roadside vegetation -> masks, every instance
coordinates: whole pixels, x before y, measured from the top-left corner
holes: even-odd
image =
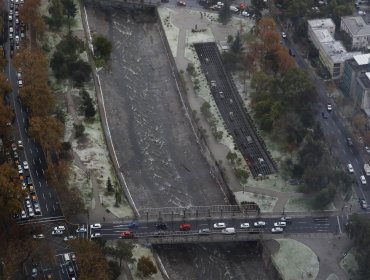
[[[365,280],[370,279],[370,268],[369,264],[370,256],[369,246],[370,242],[370,221],[366,215],[362,215],[354,214],[350,218],[346,228],[349,238],[354,241],[354,243],[356,250],[355,257],[358,264],[358,271],[355,279],[361,280]]]

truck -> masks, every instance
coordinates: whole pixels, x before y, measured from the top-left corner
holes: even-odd
[[[369,176],[370,176],[370,165],[366,163],[365,165],[364,163],[364,170],[366,175]]]

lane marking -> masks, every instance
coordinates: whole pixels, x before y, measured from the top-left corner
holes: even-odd
[[[337,216],[338,227],[339,229],[340,234],[342,234],[341,226],[340,225],[339,216]]]

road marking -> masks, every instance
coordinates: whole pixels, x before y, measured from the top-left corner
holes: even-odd
[[[42,164],[42,162],[40,158],[39,159],[40,164]]]
[[[45,204],[45,206],[47,210],[48,213],[49,211],[47,204]]]
[[[56,210],[53,203],[53,208],[54,212]]]
[[[35,170],[37,175],[38,176],[39,176],[37,170]]]
[[[35,162],[34,158],[33,161],[34,165],[36,165]]]
[[[339,229],[340,234],[342,234],[341,226],[340,225],[339,216],[337,216],[338,227]]]
[[[32,155],[32,149],[29,150]]]
[[[44,193],[42,193],[43,199],[45,199],[45,197]]]
[[[51,193],[49,191],[49,196],[51,199]]]
[[[39,180],[40,189],[42,186],[40,181]]]
[[[38,148],[36,146],[36,151],[39,152]]]

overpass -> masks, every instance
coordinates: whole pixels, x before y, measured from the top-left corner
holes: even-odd
[[[84,0],[84,3],[87,3],[100,6],[111,8],[130,8],[135,9],[156,7],[160,5],[161,1],[159,0]]]

